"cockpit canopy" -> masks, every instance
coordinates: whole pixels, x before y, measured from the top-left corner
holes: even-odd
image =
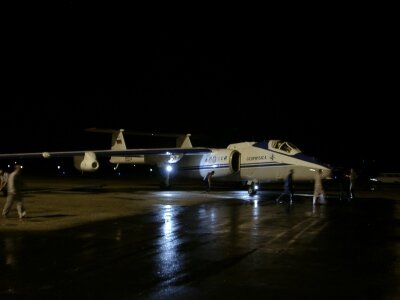
[[[299,153],[301,153],[301,150],[294,145],[286,141],[278,140],[270,140],[268,145],[271,150],[279,151],[284,153],[287,154],[293,155]]]

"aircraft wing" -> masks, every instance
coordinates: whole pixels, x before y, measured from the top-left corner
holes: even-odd
[[[3,158],[5,159],[10,158],[35,158],[70,157],[82,155],[85,155],[85,153],[90,152],[102,157],[112,156],[116,156],[133,157],[141,155],[174,155],[178,154],[189,155],[197,155],[204,154],[212,152],[212,150],[208,148],[203,148],[195,147],[193,148],[159,148],[137,149],[111,150],[92,150],[70,151],[43,152],[26,153],[22,153],[0,154],[0,159]]]

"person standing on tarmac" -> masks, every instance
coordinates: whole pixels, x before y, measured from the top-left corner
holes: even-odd
[[[349,198],[350,200],[355,199],[354,188],[355,182],[357,178],[357,174],[354,169],[355,168],[351,168],[350,170],[349,177]]]
[[[8,193],[6,202],[3,209],[2,213],[3,217],[7,217],[8,214],[15,201],[16,202],[19,219],[21,219],[26,216],[26,212],[25,208],[23,204],[23,196],[22,192],[23,186],[23,182],[21,176],[21,165],[14,165],[14,170],[9,176],[7,186]]]
[[[284,184],[284,190],[282,194],[276,199],[277,204],[278,203],[282,197],[287,195],[289,197],[290,203],[291,205],[293,201],[294,192],[293,183],[293,178],[294,170],[292,169],[290,169],[289,173],[285,179]]]
[[[314,186],[313,201],[313,205],[317,204],[321,204],[325,203],[325,194],[324,189],[322,183],[322,170],[320,169],[316,172],[315,177]]]
[[[212,178],[212,177],[215,173],[215,171],[211,171],[209,172],[208,172],[206,176],[205,175],[204,180],[207,185],[207,191],[210,191],[211,190]]]
[[[7,196],[7,184],[9,175],[8,172],[4,171],[5,170],[0,169],[0,191],[2,191],[4,196]]]

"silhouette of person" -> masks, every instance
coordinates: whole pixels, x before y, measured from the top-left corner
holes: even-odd
[[[207,190],[209,191],[211,190],[212,178],[212,177],[215,173],[215,171],[211,171],[209,172],[208,172],[206,176],[205,175],[204,180],[207,185]]]
[[[0,191],[2,191],[5,197],[6,195],[7,197],[7,185],[9,174],[9,173],[1,169],[0,170]]]
[[[6,202],[3,209],[2,215],[6,218],[15,201],[16,202],[18,214],[20,219],[26,216],[26,212],[25,208],[23,204],[23,197],[22,193],[23,183],[21,176],[21,165],[14,165],[14,170],[9,176],[7,186],[8,193]]]
[[[339,184],[339,200],[347,200],[348,198],[348,178],[347,180],[348,175],[346,174],[345,170],[340,170],[337,175],[337,180]]]
[[[322,183],[322,170],[320,169],[316,172],[315,176],[314,185],[313,201],[313,205],[314,205],[318,203],[324,203],[325,201],[325,192]]]
[[[351,168],[350,170],[349,177],[349,199],[355,199],[354,188],[355,182],[357,178],[357,174],[354,169],[355,168]]]
[[[294,171],[292,168],[289,172],[289,173],[285,179],[284,184],[284,190],[281,194],[276,200],[278,203],[283,196],[288,196],[290,201],[290,203],[292,203],[294,194],[293,181],[293,177]]]

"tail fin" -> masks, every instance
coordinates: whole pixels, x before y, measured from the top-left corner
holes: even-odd
[[[123,133],[133,135],[139,136],[168,137],[176,137],[176,148],[193,148],[190,138],[191,134],[172,134],[174,133],[164,134],[155,133],[139,132],[126,131],[123,129],[116,130],[110,129],[89,128],[84,131],[91,132],[112,133],[112,145],[111,150],[125,150],[127,149],[124,138]]]
[[[143,155],[140,155],[136,156],[111,156],[110,159],[110,163],[117,164],[117,168],[119,164],[142,164],[145,162],[144,157]],[[127,149],[123,134],[124,130],[125,129],[121,129],[117,131],[112,131],[112,143],[111,150],[125,150]]]
[[[121,130],[115,131],[112,134],[112,143],[111,150],[125,150],[127,149],[123,135],[124,129],[119,129]]]
[[[106,129],[92,128],[88,128],[84,130],[87,132],[106,133],[111,133],[112,137],[111,150],[125,150],[127,149],[123,135],[124,129],[114,130],[116,129]]]
[[[179,148],[191,148],[193,147],[191,142],[190,139],[191,134],[187,134],[185,135],[181,135],[177,137],[176,142],[176,147]]]

